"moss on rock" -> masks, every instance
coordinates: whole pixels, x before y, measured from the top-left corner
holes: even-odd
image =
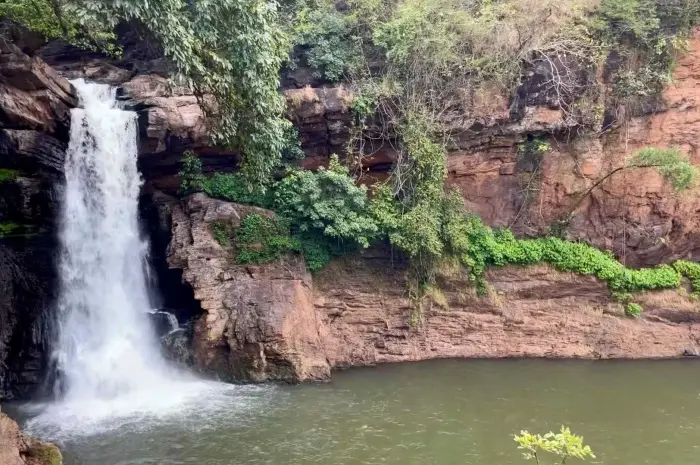
[[[61,452],[57,446],[51,443],[46,443],[36,442],[30,446],[27,452],[27,461],[28,465],[62,465],[63,461]]]

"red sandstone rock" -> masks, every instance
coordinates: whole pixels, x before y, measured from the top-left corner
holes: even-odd
[[[408,299],[403,262],[394,262],[386,251],[370,249],[364,253],[334,261],[311,279],[299,257],[261,266],[236,266],[230,252],[215,241],[210,231],[212,221],[223,221],[236,228],[248,213],[272,214],[264,210],[213,200],[197,193],[172,210],[173,238],[169,252],[170,267],[183,269],[183,279],[192,286],[205,314],[196,323],[194,349],[198,368],[232,378],[256,381],[273,380],[296,381],[328,378],[329,368],[452,357],[645,358],[677,357],[698,352],[700,336],[698,304],[676,291],[648,292],[634,297],[645,309],[641,319],[626,318],[623,307],[612,300],[605,284],[592,277],[557,272],[545,266],[495,268],[488,271],[489,297],[476,297],[473,285],[462,271],[440,277],[439,292],[426,299],[420,325],[410,326],[412,307]]]
[[[636,319],[625,317],[621,306],[611,300],[605,285],[594,278],[558,272],[546,267],[510,267],[491,270],[488,275],[492,295],[484,298],[476,297],[472,286],[465,277],[458,276],[442,280],[445,302],[429,301],[421,325],[415,329],[409,326],[409,303],[401,267],[395,269],[388,257],[370,256],[333,263],[315,278],[315,306],[321,313],[328,332],[327,356],[332,366],[337,367],[454,357],[464,358],[536,357],[559,358],[643,358],[676,357],[697,351],[700,334],[700,315],[696,304],[672,291],[643,294],[638,301],[646,308],[642,318]]]
[[[266,265],[256,266],[236,265],[229,248],[223,247],[214,239],[211,231],[212,223],[223,222],[233,228],[239,227],[241,220],[251,213],[271,215],[269,211],[211,199],[202,194],[194,194],[172,209],[173,236],[168,252],[168,262],[171,268],[183,269],[183,280],[191,285],[204,313],[195,324],[194,343],[195,366],[203,371],[215,373],[224,378],[259,382],[271,380],[288,381],[321,380],[329,377],[330,368],[324,354],[325,346],[319,333],[321,327],[313,303],[311,279],[302,260],[293,257]]]

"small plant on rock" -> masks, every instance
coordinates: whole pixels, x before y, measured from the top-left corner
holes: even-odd
[[[632,302],[628,302],[625,306],[625,314],[630,317],[639,317],[643,309],[639,304]]]
[[[179,192],[184,195],[186,195],[203,190],[205,179],[202,173],[202,162],[192,151],[187,151],[183,153],[181,169],[178,174],[180,178],[180,185]]]

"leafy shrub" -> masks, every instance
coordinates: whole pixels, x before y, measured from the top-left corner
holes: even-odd
[[[659,95],[670,81],[672,68],[677,54],[685,47],[685,38],[700,17],[700,12],[695,2],[682,2],[659,0],[603,0],[589,24],[595,38],[605,44],[609,50],[614,51],[623,61],[622,65],[613,77],[613,97],[633,103],[641,98]]]
[[[316,235],[306,234],[304,235],[297,235],[296,238],[300,244],[300,250],[305,260],[306,265],[311,272],[315,272],[319,271],[328,264],[334,255],[341,255],[341,252],[330,239],[322,235]]]
[[[305,154],[301,147],[301,143],[298,129],[295,126],[289,125],[285,133],[286,142],[282,152],[282,160],[286,162],[300,160],[305,158]]]
[[[690,187],[698,177],[697,168],[690,163],[687,157],[678,149],[670,148],[662,149],[651,147],[647,147],[638,151],[630,160],[629,165],[633,167],[651,167],[656,169],[665,179],[671,183],[675,190],[679,191]]]
[[[550,150],[551,148],[550,144],[547,141],[540,137],[536,137],[531,140],[526,141],[518,145],[518,153],[525,155],[529,154],[532,155],[540,155]]]
[[[625,314],[630,317],[638,317],[644,309],[639,304],[632,302],[628,302],[625,306]]]
[[[181,169],[178,174],[180,179],[180,185],[179,190],[181,194],[186,195],[203,190],[205,179],[202,173],[202,162],[192,151],[187,151],[183,153]]]
[[[257,214],[250,214],[242,220],[240,227],[235,233],[236,261],[240,264],[254,264],[271,262],[278,259],[287,254],[301,251],[299,240],[290,236],[288,223],[282,219],[272,218]]]
[[[378,231],[376,223],[370,215],[366,187],[356,185],[347,168],[339,163],[337,156],[332,156],[328,169],[320,168],[316,173],[305,170],[291,170],[275,187],[275,210],[290,221],[296,231],[303,235],[319,233],[325,236],[343,242],[367,247]]]
[[[38,231],[36,225],[27,224],[23,224],[7,221],[3,222],[0,222],[0,238],[21,237],[28,238],[36,235]]]
[[[232,238],[233,232],[229,224],[222,221],[218,221],[211,224],[212,233],[216,241],[223,247],[230,247]]]
[[[21,173],[17,170],[4,168],[0,168],[0,183],[2,182],[9,181],[15,179],[20,176]]]
[[[209,196],[233,202],[257,206],[265,208],[269,208],[272,203],[272,195],[266,185],[250,185],[242,174],[238,173],[215,173],[211,176],[202,180],[202,190]]]
[[[340,81],[347,70],[358,65],[362,54],[359,43],[359,38],[354,35],[354,26],[355,22],[352,16],[345,15],[336,9],[334,2],[327,0],[301,0],[294,5],[295,11],[291,13],[293,26],[291,32],[292,45],[294,47],[289,65],[293,68],[300,63],[315,70],[315,75],[333,81]]]
[[[518,445],[518,449],[523,451],[523,457],[527,460],[534,459],[537,464],[544,463],[544,459],[543,455],[550,454],[557,458],[554,463],[565,465],[569,458],[575,458],[583,460],[595,457],[590,447],[583,444],[583,437],[573,434],[568,427],[562,427],[560,433],[556,433],[550,432],[544,435],[536,434],[532,434],[525,430],[518,435],[514,435],[514,440]]]
[[[700,264],[684,260],[676,260],[672,265],[677,272],[684,276],[690,281],[693,293],[693,294],[698,295],[700,292]]]

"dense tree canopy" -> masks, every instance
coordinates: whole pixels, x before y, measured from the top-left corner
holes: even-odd
[[[47,39],[62,37],[78,45],[114,52],[114,29],[119,23],[128,22],[147,32],[148,38],[155,40],[172,67],[172,77],[177,83],[190,86],[200,98],[213,126],[212,136],[217,143],[242,150],[244,172],[250,181],[259,182],[267,178],[278,162],[285,143],[286,121],[281,117],[285,103],[278,91],[280,65],[287,52],[285,37],[277,22],[276,2],[261,0],[0,0],[0,16],[16,20],[29,28],[45,35]]]

